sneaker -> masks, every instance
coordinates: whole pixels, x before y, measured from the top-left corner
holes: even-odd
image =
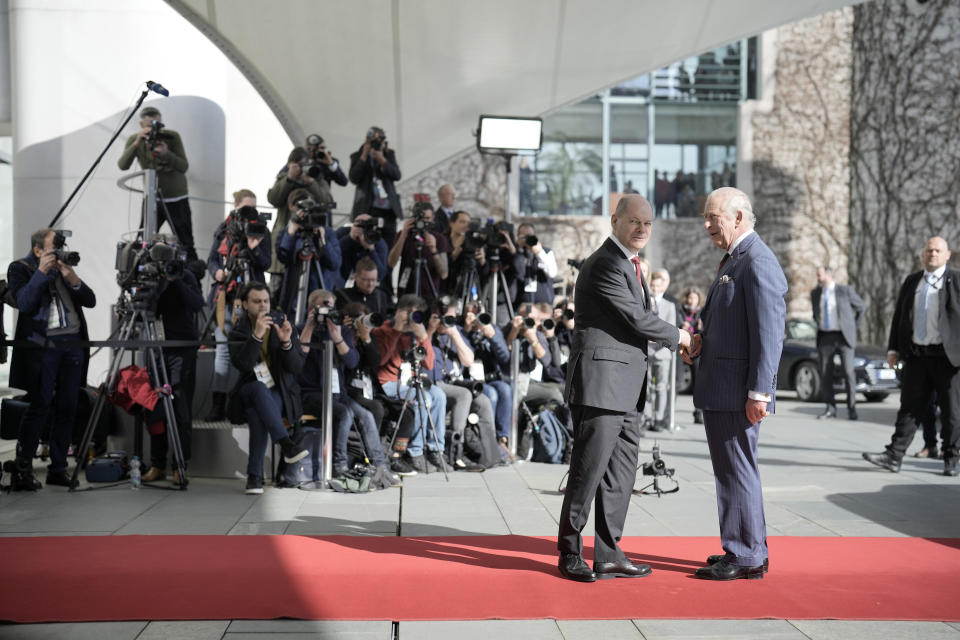
[[[392,471],[389,466],[379,467],[379,474],[388,481],[391,487],[402,486],[402,480],[399,473]]]
[[[308,455],[308,451],[298,446],[292,440],[286,439],[280,442],[282,454],[285,462],[289,464],[292,464],[302,459]]]
[[[454,469],[471,472],[482,472],[486,470],[482,465],[475,463],[469,460],[465,460],[461,458],[457,458],[451,465]]]
[[[426,462],[427,462],[438,470],[445,470],[448,466],[439,451],[427,450],[425,453]]]
[[[414,469],[420,473],[427,473],[427,462],[424,455],[420,455],[414,456],[408,453],[407,456],[411,465],[412,465]]]
[[[45,484],[49,486],[62,486],[70,488],[77,488],[79,485],[79,481],[75,480],[71,483],[71,478],[66,470],[57,470],[59,471],[48,470],[46,478]]]
[[[259,495],[264,493],[262,476],[248,475],[245,491],[245,494],[250,495]]]
[[[400,476],[406,477],[413,476],[418,474],[418,470],[409,460],[404,457],[398,457],[391,460],[390,467],[391,471]]]

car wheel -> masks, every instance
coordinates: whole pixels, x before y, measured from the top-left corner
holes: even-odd
[[[865,393],[865,397],[868,402],[882,402],[888,397],[889,393],[875,392]]]
[[[793,386],[797,393],[799,400],[806,402],[814,401],[819,398],[820,384],[820,375],[816,364],[810,361],[806,361],[801,363],[794,369],[793,382]]]
[[[678,360],[676,375],[676,392],[678,395],[692,393],[693,383],[693,372],[691,366],[681,360]]]

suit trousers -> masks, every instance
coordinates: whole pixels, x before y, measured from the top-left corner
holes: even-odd
[[[565,492],[559,525],[558,550],[564,553],[582,553],[583,545],[581,532],[588,519],[592,500],[596,502],[594,562],[618,562],[627,558],[617,545],[620,541],[635,480],[640,440],[639,413],[635,410],[624,413],[575,404],[572,408],[574,425],[574,441],[568,482]]]
[[[734,557],[732,564],[743,566],[760,566],[768,556],[765,516],[758,462],[759,423],[751,426],[744,411],[730,412],[704,410],[704,420],[707,440],[715,477],[722,547],[726,554]]]
[[[854,348],[848,345],[839,331],[819,331],[817,337],[817,347],[819,362],[821,390],[821,398],[828,407],[835,407],[835,401],[833,363],[834,354],[839,352],[843,368],[846,388],[848,409],[854,409],[856,404],[854,360]]]
[[[178,347],[163,349],[164,360],[166,364],[168,379],[173,390],[172,404],[184,462],[189,462],[191,458],[192,426],[192,407],[196,376],[197,349],[193,347]],[[162,470],[166,468],[166,463],[169,450],[169,432],[165,429],[163,433],[151,436],[151,466]]]
[[[912,357],[904,361],[901,379],[901,409],[898,413],[894,434],[887,448],[888,454],[898,460],[903,457],[919,426],[929,414],[929,402],[931,394],[934,390],[941,410],[941,440],[945,459],[950,460],[958,457],[958,441],[960,437],[960,369],[952,365],[945,355],[923,355]]]

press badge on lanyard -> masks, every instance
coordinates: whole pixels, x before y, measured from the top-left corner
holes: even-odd
[[[49,311],[47,329],[58,329],[63,327],[61,316],[56,300],[51,300]]]
[[[275,384],[268,366],[265,362],[259,362],[254,368],[253,370],[256,376],[257,380],[264,384],[268,389],[273,388]]]

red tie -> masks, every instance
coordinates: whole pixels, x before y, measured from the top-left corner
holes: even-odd
[[[643,295],[643,304],[644,308],[648,308],[646,292],[647,291],[641,268],[640,260],[638,256],[634,256],[629,259],[635,267],[637,279],[641,287],[641,291]]]
[[[730,253],[725,253],[725,254],[720,263],[718,267],[718,274],[722,269],[723,267],[730,257]]]

